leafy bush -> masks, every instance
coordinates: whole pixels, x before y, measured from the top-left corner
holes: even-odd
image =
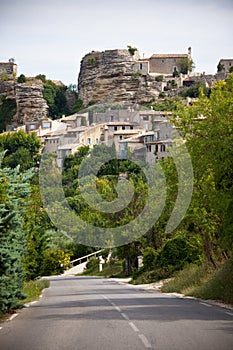
[[[134,54],[136,50],[137,52],[137,48],[133,47],[129,45],[127,46],[128,50],[133,57]]]
[[[186,264],[192,263],[200,261],[201,253],[199,248],[196,244],[196,242],[192,243],[185,237],[175,237],[175,238],[168,240],[160,251],[156,260],[156,266],[161,267],[172,267],[173,271],[180,269]]]
[[[1,74],[0,79],[0,80],[7,81],[9,80],[9,78],[8,74]]]
[[[156,259],[158,254],[156,250],[155,249],[151,247],[147,247],[143,252],[143,266],[144,270],[152,270],[154,268]]]
[[[155,81],[160,82],[164,81],[163,80],[163,75],[159,75],[155,77]]]
[[[99,263],[99,259],[95,257],[90,257],[90,258],[86,266],[86,268],[85,272],[91,272],[95,270],[97,267],[98,269]]]
[[[88,63],[92,65],[94,65],[96,62],[96,57],[92,56],[89,56],[88,59]]]
[[[22,83],[26,82],[26,78],[24,74],[22,74],[18,77],[17,81],[18,83]]]
[[[55,250],[49,249],[45,250],[41,269],[41,275],[50,275],[59,274],[63,272],[65,268],[65,264],[66,265],[69,263],[70,259],[70,254],[65,252],[59,248]]]

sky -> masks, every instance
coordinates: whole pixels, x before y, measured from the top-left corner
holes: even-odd
[[[79,70],[82,57],[93,50],[100,51],[111,49],[127,49],[127,44],[138,48],[141,57],[148,57],[156,53],[187,53],[188,47],[192,47],[192,57],[196,67],[194,71],[209,74],[216,73],[218,61],[222,58],[233,58],[233,0],[0,0],[0,62],[6,62],[13,57],[18,66],[18,75],[34,76],[38,74],[45,74],[48,79],[60,80],[66,85],[77,84]]]

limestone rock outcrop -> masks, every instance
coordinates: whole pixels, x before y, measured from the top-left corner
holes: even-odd
[[[138,72],[134,70],[134,64],[139,58],[137,50],[133,56],[128,50],[117,50],[108,50],[101,52],[92,51],[83,57],[81,64],[78,80],[78,90],[79,98],[83,100],[84,105],[88,105],[101,102],[104,103],[131,103],[144,104],[149,102],[153,99],[157,98],[161,89],[161,83],[156,81],[150,74],[142,75]]]
[[[0,80],[0,96],[4,95],[11,99],[15,100],[17,108],[17,113],[13,118],[12,123],[16,123],[17,125],[21,125],[28,121],[37,120],[44,118],[48,115],[48,106],[46,101],[43,97],[43,83],[39,80],[33,79],[21,84],[12,80],[6,81]]]

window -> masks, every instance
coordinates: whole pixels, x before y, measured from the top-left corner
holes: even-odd
[[[87,144],[90,145],[91,143],[91,138],[87,138]]]
[[[139,64],[139,69],[142,70],[142,63]]]
[[[130,130],[133,130],[133,126],[130,126]]]
[[[117,126],[114,126],[114,131],[117,131]]]
[[[33,124],[30,125],[30,130],[34,130],[35,129],[35,125]]]
[[[50,128],[51,127],[51,123],[49,122],[43,122],[42,125],[43,130],[45,128]]]
[[[121,141],[123,138],[123,136],[121,134],[119,138],[120,138]]]
[[[122,126],[122,130],[125,130],[125,126]]]
[[[97,137],[96,139],[96,144],[100,143],[99,142],[99,139]]]
[[[160,148],[161,152],[165,152],[165,145],[163,144],[162,143]]]
[[[155,152],[158,152],[158,144],[156,144],[155,147]]]

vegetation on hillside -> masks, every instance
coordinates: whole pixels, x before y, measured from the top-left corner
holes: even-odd
[[[142,169],[142,164],[135,164],[131,159],[120,160],[114,159],[115,147],[109,149],[102,145],[95,146],[91,154],[89,147],[80,148],[77,153],[66,158],[63,174],[63,186],[68,203],[83,220],[97,227],[120,227],[132,221],[130,236],[132,242],[116,248],[115,254],[119,261],[123,261],[123,272],[125,276],[132,275],[135,280],[152,281],[177,275],[181,270],[191,269],[189,274],[198,275],[195,288],[186,285],[180,289],[201,297],[215,298],[231,302],[232,281],[233,223],[232,213],[233,143],[233,74],[225,81],[221,81],[213,87],[208,97],[200,90],[199,100],[191,106],[185,106],[177,101],[174,103],[176,111],[173,123],[178,127],[185,139],[187,148],[192,160],[194,175],[194,185],[191,204],[185,216],[179,226],[171,232],[166,232],[166,225],[174,207],[178,191],[178,177],[176,167],[172,158],[163,159],[160,164],[166,179],[167,190],[165,207],[159,218],[142,237],[138,237],[139,226],[133,220],[142,212],[148,196],[148,183]],[[23,296],[23,285],[25,280],[33,280],[44,274],[61,273],[73,257],[78,257],[94,251],[98,244],[91,248],[76,243],[53,225],[43,207],[38,184],[38,163],[40,159],[39,152],[41,145],[35,134],[28,135],[21,131],[17,133],[0,135],[1,166],[0,171],[0,256],[1,268],[0,287],[1,313],[6,312],[14,308]],[[119,174],[123,173],[127,174],[127,192],[133,185],[134,191],[131,200],[126,207],[115,213],[99,211],[86,202],[82,194],[78,177],[81,164],[88,160],[89,172],[84,178],[82,184],[88,191],[93,172],[97,172],[96,191],[90,200],[102,198],[109,203],[117,199],[117,186]],[[144,266],[138,269],[138,255],[144,256]],[[213,277],[202,276],[202,269],[208,270]],[[108,162],[101,162],[110,155],[113,159]],[[222,290],[223,285],[228,286],[226,293]],[[109,238],[108,244],[116,243]],[[204,280],[205,286],[198,288]],[[50,195],[54,195],[52,186]]]
[[[7,96],[3,95],[4,96],[0,96],[0,133],[6,131],[6,127],[10,124],[12,119],[16,113],[16,101],[13,99],[7,98]]]

